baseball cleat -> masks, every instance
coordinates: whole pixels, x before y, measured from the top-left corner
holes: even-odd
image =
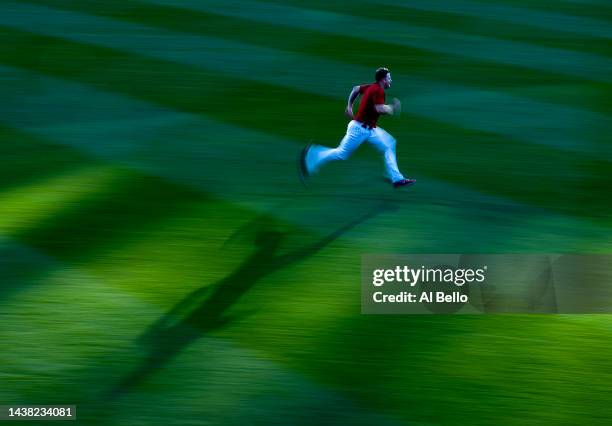
[[[301,182],[306,186],[306,181],[310,176],[307,166],[306,161],[306,157],[311,146],[313,142],[309,142],[306,146],[301,152],[299,158],[298,171]]]
[[[393,186],[396,188],[403,186],[410,186],[416,183],[416,179],[401,179],[401,180],[394,182],[393,181]]]

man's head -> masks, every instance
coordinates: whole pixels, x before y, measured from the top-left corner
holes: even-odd
[[[375,81],[380,84],[382,85],[382,87],[386,89],[390,87],[392,82],[391,75],[389,69],[385,68],[386,67],[381,67],[376,70],[375,77]]]

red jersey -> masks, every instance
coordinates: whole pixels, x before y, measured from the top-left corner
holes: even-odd
[[[362,96],[355,119],[360,122],[372,127],[376,127],[377,120],[380,114],[376,110],[375,105],[381,104],[385,104],[385,90],[377,83],[372,83],[370,84],[364,84],[359,86],[359,92]]]

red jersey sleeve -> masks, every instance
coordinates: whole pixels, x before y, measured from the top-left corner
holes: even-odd
[[[363,84],[359,85],[359,94],[362,95],[363,95],[366,89],[368,88],[369,84]]]

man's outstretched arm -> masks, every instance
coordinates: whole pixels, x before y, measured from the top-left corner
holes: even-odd
[[[375,105],[376,111],[380,114],[393,115],[400,112],[401,107],[401,103],[398,99],[394,98],[391,105],[383,104],[379,104]]]
[[[360,93],[360,86],[358,85],[353,87],[350,93],[345,111],[345,115],[350,119],[354,119],[353,110],[353,106],[356,99]]]

